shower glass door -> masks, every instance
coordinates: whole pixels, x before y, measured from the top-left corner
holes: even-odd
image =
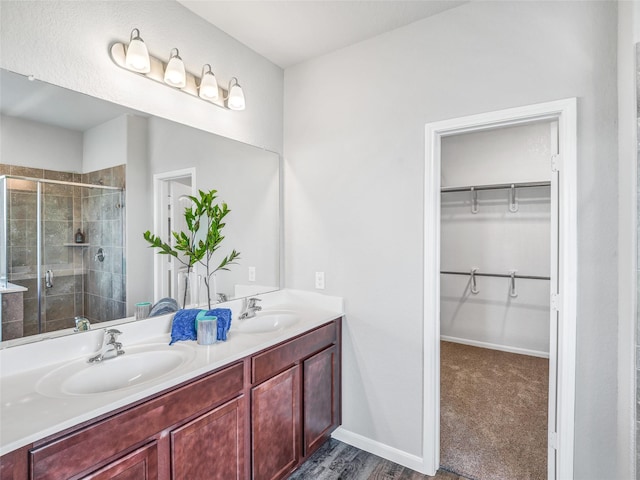
[[[3,270],[9,283],[26,288],[22,293],[22,314],[19,322],[15,320],[10,329],[5,327],[3,318],[3,340],[75,327],[75,316],[85,316],[93,323],[126,317],[124,259],[124,194],[122,189],[62,180],[47,180],[5,176],[4,180],[5,188],[0,207],[5,206],[6,210],[3,240],[5,248],[0,248],[0,257],[4,256]]]
[[[38,275],[40,279],[40,315],[41,333],[74,326],[74,316],[85,316],[83,293],[84,280],[83,255],[83,247],[76,244],[74,236],[77,229],[82,229],[81,208],[82,191],[85,187],[77,187],[71,184],[43,183],[41,184],[41,216],[40,271]]]

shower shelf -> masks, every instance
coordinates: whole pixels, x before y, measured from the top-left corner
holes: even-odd
[[[72,247],[81,247],[90,246],[90,243],[64,243],[63,246]]]

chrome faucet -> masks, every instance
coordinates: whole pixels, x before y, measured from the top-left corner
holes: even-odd
[[[256,304],[262,300],[258,298],[244,298],[243,301],[242,311],[239,316],[240,320],[251,318],[256,316],[256,312],[262,310],[262,308]]]
[[[104,331],[103,346],[98,354],[88,359],[88,363],[98,363],[108,359],[122,355],[126,352],[122,348],[122,343],[117,341],[117,337],[123,333],[116,329],[109,329]]]
[[[217,293],[216,297],[217,303],[221,303],[229,301],[228,300],[228,298],[226,294],[224,293]]]

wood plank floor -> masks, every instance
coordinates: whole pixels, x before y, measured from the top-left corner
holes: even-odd
[[[435,477],[424,475],[402,466],[351,446],[331,438],[296,471],[290,476],[288,480],[305,480],[309,479],[320,480],[420,480],[424,479],[447,480],[469,480],[469,479],[444,471],[438,471]]]

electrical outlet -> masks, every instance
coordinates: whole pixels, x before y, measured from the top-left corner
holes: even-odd
[[[325,287],[325,276],[324,272],[316,272],[315,275],[315,288],[318,289],[324,289]]]
[[[255,281],[256,279],[256,268],[252,266],[248,267],[248,280],[251,281]]]

